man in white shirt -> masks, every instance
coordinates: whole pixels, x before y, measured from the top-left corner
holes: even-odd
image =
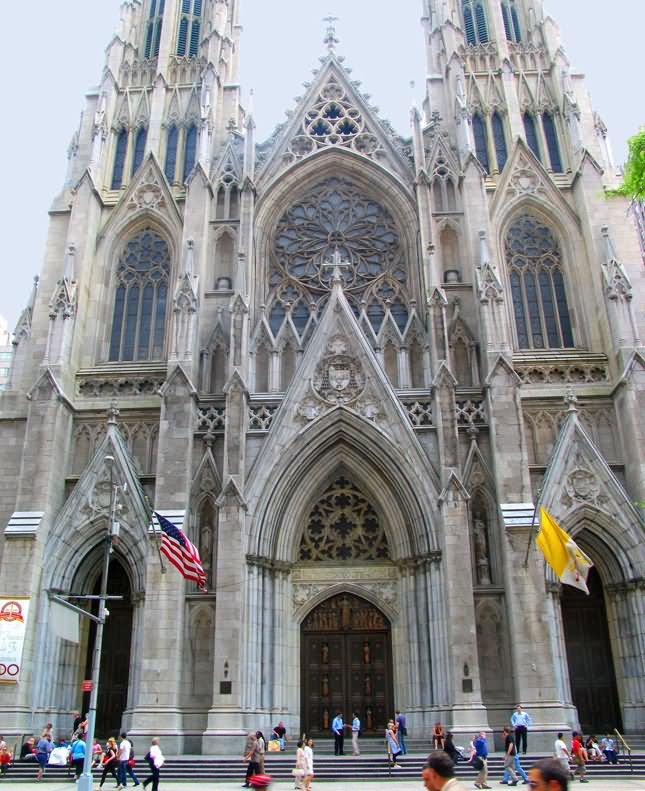
[[[358,740],[361,726],[360,720],[357,713],[354,711],[351,728],[352,738],[352,751],[354,756],[359,756],[360,752],[358,744]]]
[[[449,755],[443,751],[434,751],[428,757],[427,763],[422,772],[422,776],[424,783],[424,787],[429,791],[466,791],[465,786],[455,778],[455,771],[453,762]]]
[[[570,753],[563,739],[563,733],[558,733],[554,745],[555,758],[560,762],[565,771],[570,775],[570,768],[569,764],[570,760]]]
[[[511,724],[515,732],[515,743],[518,755],[522,751],[525,755],[527,751],[527,736],[528,728],[532,723],[531,717],[523,710],[521,705],[518,705],[511,717]]]
[[[120,733],[121,740],[119,745],[118,754],[118,759],[119,763],[118,770],[118,789],[124,789],[127,784],[127,775],[129,774],[133,781],[134,786],[140,785],[135,773],[129,763],[133,753],[132,744],[127,738],[127,733]]]

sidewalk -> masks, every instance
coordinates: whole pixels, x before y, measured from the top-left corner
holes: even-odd
[[[393,780],[371,781],[357,778],[351,781],[314,781],[312,789],[319,791],[324,788],[330,791],[387,791],[423,791],[423,780]],[[243,774],[238,782],[205,780],[207,781],[190,780],[184,783],[173,781],[163,782],[163,771],[158,791],[189,791],[194,788],[208,787],[217,791],[236,791],[242,786]],[[592,779],[586,787],[587,791],[645,791],[645,778],[634,779],[630,778],[617,778],[613,779]],[[0,786],[5,786],[13,791],[71,791],[76,788],[76,784],[71,782],[15,782],[9,774],[0,780]],[[293,782],[279,781],[271,784],[272,791],[293,791]],[[489,779],[490,786],[500,791],[509,787]],[[573,791],[579,787],[578,781],[569,783],[569,790]],[[473,782],[465,782],[464,787],[470,791],[474,791]],[[105,791],[114,791],[111,783],[104,786]],[[517,789],[528,788],[520,784]],[[130,782],[127,788],[132,789]],[[98,790],[98,782],[94,786]]]

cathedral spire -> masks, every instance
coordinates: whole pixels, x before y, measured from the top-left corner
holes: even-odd
[[[331,15],[324,18],[323,21],[327,23],[327,28],[324,43],[331,54],[335,51],[335,47],[340,41],[336,36],[336,29],[334,23],[340,19]]]

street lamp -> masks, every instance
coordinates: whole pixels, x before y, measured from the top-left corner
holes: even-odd
[[[98,615],[95,619],[96,623],[96,630],[92,663],[92,686],[88,714],[88,726],[86,734],[86,747],[83,770],[77,785],[78,791],[93,791],[92,762],[92,750],[95,731],[96,715],[104,623],[109,614],[105,604],[108,599],[121,599],[122,597],[112,596],[108,597],[107,592],[110,557],[113,550],[113,541],[119,531],[119,524],[116,518],[118,510],[118,487],[114,482],[113,468],[115,459],[109,454],[104,459],[110,470],[110,502],[108,527],[104,539],[104,551]]]

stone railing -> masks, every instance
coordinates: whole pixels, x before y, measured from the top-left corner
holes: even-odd
[[[165,381],[167,373],[166,364],[137,364],[128,363],[101,366],[96,368],[81,370],[77,373],[75,390],[77,398],[87,398],[106,399],[130,397],[155,396]]]
[[[196,433],[210,434],[223,432],[225,427],[226,410],[224,405],[200,405],[198,411]]]
[[[540,357],[536,356],[531,359],[514,358],[513,365],[523,384],[530,385],[599,384],[609,383],[610,376],[607,358],[603,355],[588,354],[566,355],[548,357]]]
[[[527,43],[518,43],[508,42],[510,57],[512,63],[515,69],[523,72],[532,71],[543,71],[548,70],[549,65],[546,51],[543,47]]]
[[[488,42],[486,43],[470,45],[465,48],[466,72],[483,73],[497,72],[500,67],[497,47],[494,42]]]

